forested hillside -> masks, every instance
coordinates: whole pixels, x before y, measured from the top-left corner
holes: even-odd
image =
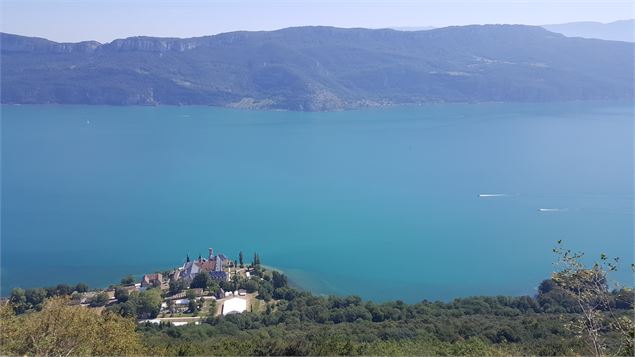
[[[114,105],[199,104],[247,108],[263,108],[312,111],[427,102],[472,102],[495,101],[534,102],[572,100],[633,100],[633,69],[635,44],[630,43],[565,37],[538,27],[515,25],[485,25],[453,27],[411,32],[390,30],[348,29],[325,27],[299,27],[267,32],[235,32],[190,39],[133,37],[102,44],[92,41],[77,43],[57,43],[43,39],[2,34],[2,103],[110,104]]]

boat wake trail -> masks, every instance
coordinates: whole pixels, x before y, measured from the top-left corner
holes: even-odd
[[[500,193],[493,193],[489,194],[479,194],[478,197],[481,198],[487,198],[500,197],[504,197],[508,196],[508,194]]]

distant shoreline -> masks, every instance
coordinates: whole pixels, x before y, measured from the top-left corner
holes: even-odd
[[[156,104],[102,104],[80,103],[75,104],[59,103],[0,103],[0,107],[74,107],[97,108],[102,107],[115,108],[209,108],[223,110],[232,110],[259,113],[257,112],[270,113],[280,112],[285,113],[334,113],[364,111],[397,109],[418,108],[430,107],[442,105],[463,105],[468,106],[491,105],[546,105],[569,104],[596,104],[619,105],[627,105],[635,107],[635,98],[631,100],[560,100],[535,102],[527,101],[437,101],[410,103],[396,103],[373,106],[355,106],[329,110],[310,110],[310,111],[287,109],[265,108],[244,108],[231,106],[204,104],[188,104],[184,105],[164,103]]]

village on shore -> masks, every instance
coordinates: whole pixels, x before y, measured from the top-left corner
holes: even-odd
[[[113,310],[123,315],[135,316],[140,323],[169,324],[175,326],[190,324],[200,324],[203,319],[242,313],[246,311],[254,312],[265,311],[267,305],[273,303],[271,295],[274,287],[283,287],[287,285],[287,277],[276,271],[269,271],[261,266],[259,254],[254,254],[251,264],[245,265],[242,251],[234,262],[222,253],[215,255],[213,248],[209,248],[208,256],[191,259],[188,254],[183,265],[169,271],[144,274],[139,281],[130,276],[121,279],[121,284],[111,286],[105,290],[89,291],[79,293],[75,292],[71,299],[75,303],[89,308]],[[136,305],[130,304],[134,297]]]

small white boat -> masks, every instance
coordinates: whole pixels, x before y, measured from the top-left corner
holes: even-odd
[[[498,194],[480,194],[477,196],[481,198],[494,197],[502,197],[506,196],[506,194],[502,194],[496,193]]]
[[[539,208],[538,211],[543,212],[560,212],[565,210],[567,209],[557,208]]]

